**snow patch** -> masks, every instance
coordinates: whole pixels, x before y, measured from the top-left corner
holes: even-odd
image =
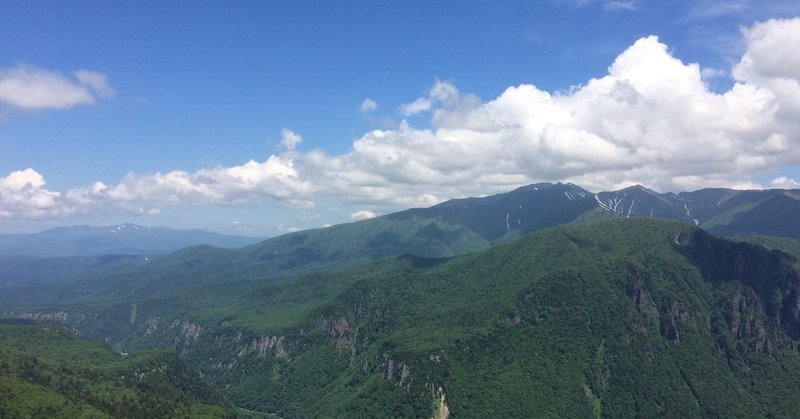
[[[699,221],[697,219],[693,218],[691,214],[690,213],[690,209],[688,208],[688,204],[684,204],[684,209],[686,210],[686,214],[688,218],[694,221],[695,226],[697,226],[699,225]]]
[[[631,201],[630,205],[628,205],[626,210],[624,202],[627,196],[626,194],[623,194],[621,198],[619,195],[615,194],[613,198],[610,198],[604,202],[600,199],[598,195],[594,195],[595,200],[601,208],[609,212],[628,218],[635,214],[638,209],[636,203],[635,196]]]

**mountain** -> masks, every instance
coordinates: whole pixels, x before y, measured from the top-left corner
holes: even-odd
[[[596,198],[599,208],[608,213],[625,217],[654,217],[678,220],[695,224],[711,232],[723,235],[738,235],[753,234],[793,238],[800,241],[800,226],[795,221],[800,214],[800,190],[755,190],[705,189],[691,192],[671,193],[658,193],[640,186],[635,186],[617,191],[597,193]]]
[[[0,234],[0,255],[50,257],[101,255],[115,254],[134,255],[150,255],[163,254],[194,245],[209,245],[222,248],[236,248],[255,243],[263,239],[258,238],[220,234],[201,230],[175,230],[164,227],[146,227],[133,224],[122,224],[111,226],[98,227],[86,226],[78,226],[60,227],[43,231],[35,234]]]
[[[799,239],[800,191],[775,190],[741,191],[726,189],[706,189],[693,192],[661,194],[640,186],[594,194],[573,184],[539,183],[494,196],[451,200],[429,208],[416,208],[367,220],[287,234],[238,249],[223,249],[206,246],[193,246],[165,256],[144,261],[131,259],[127,266],[83,261],[80,266],[91,265],[84,274],[72,275],[84,282],[86,286],[74,287],[62,276],[42,274],[42,267],[64,265],[65,261],[19,260],[0,267],[0,287],[7,297],[0,296],[0,302],[61,302],[97,299],[141,298],[156,294],[165,296],[183,293],[185,288],[247,280],[254,281],[273,281],[278,276],[321,269],[343,268],[394,255],[405,254],[427,257],[444,257],[480,251],[544,228],[570,223],[581,224],[622,217],[667,218],[691,223],[715,233],[729,235],[770,235]]]
[[[799,407],[800,319],[796,226],[798,191],[741,191],[718,189],[664,195],[639,186],[594,194],[575,185],[544,183],[489,197],[461,199],[357,222],[284,235],[238,249],[192,246],[165,256],[123,259],[30,259],[41,266],[26,272],[24,261],[0,270],[0,316],[62,322],[125,353],[169,347],[239,406],[289,417],[418,416],[631,416],[788,416]],[[713,237],[706,230],[732,235],[736,242]]]
[[[307,265],[326,265],[330,263],[372,260],[393,254],[410,253],[426,256],[445,256],[475,251],[544,228],[575,222],[586,222],[613,217],[657,217],[693,223],[709,231],[725,235],[762,234],[800,239],[800,224],[793,221],[800,215],[800,190],[759,190],[705,189],[692,192],[658,193],[638,185],[616,191],[593,193],[572,184],[540,183],[519,188],[513,191],[481,198],[454,199],[429,208],[416,208],[354,223],[294,233],[266,240],[248,250],[251,256],[273,262],[283,268],[293,269]],[[55,256],[76,256],[113,254],[144,255],[163,254],[196,245],[206,245],[219,248],[238,248],[260,242],[258,238],[225,235],[198,230],[173,230],[163,227],[144,227],[130,224],[102,227],[77,226],[56,228],[35,234],[0,235],[0,255]]]
[[[196,371],[190,369],[171,352],[140,353],[129,357],[115,354],[102,345],[79,338],[71,332],[57,325],[19,322],[2,322],[0,328],[0,417],[40,417],[63,418],[86,417],[178,417],[231,418],[237,416],[233,410],[222,406],[225,400],[205,382]]]
[[[567,417],[673,416],[688,417],[791,417],[800,407],[800,275],[798,259],[784,252],[718,238],[688,223],[642,218],[610,220],[545,229],[480,252],[448,258],[397,256],[343,270],[293,274],[271,281],[245,281],[201,286],[183,295],[59,306],[14,312],[14,316],[62,320],[91,337],[113,343],[120,349],[169,346],[237,405],[290,417],[521,417],[544,416]]]

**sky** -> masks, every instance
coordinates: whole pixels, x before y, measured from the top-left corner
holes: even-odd
[[[800,188],[800,8],[798,1],[715,0],[685,1],[614,0],[464,1],[139,1],[135,2],[0,0],[0,233],[30,233],[61,225],[108,225],[127,222],[264,237],[361,219],[409,208],[429,206],[448,199],[501,193],[534,182],[571,182],[595,192],[639,184],[663,193],[716,187],[749,188]]]

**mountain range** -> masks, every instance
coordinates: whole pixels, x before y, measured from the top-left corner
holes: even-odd
[[[200,230],[176,230],[165,227],[147,227],[126,223],[112,226],[73,226],[59,227],[32,234],[0,234],[0,255],[5,256],[57,257],[76,256],[115,255],[153,255],[169,253],[192,245],[209,245],[222,248],[236,248],[262,241],[263,238],[229,235]]]
[[[337,226],[288,234],[235,250],[196,245],[168,255],[122,262],[106,259],[86,259],[95,270],[78,269],[66,279],[52,275],[19,279],[22,268],[0,275],[0,316],[42,321],[59,321],[89,338],[104,341],[120,353],[169,347],[236,406],[284,417],[654,417],[791,417],[800,407],[800,246],[797,241],[798,190],[739,191],[719,189],[664,195],[639,187],[594,194],[572,184],[535,184],[496,196],[462,199]],[[39,265],[57,262],[69,267],[69,259],[37,259]]]

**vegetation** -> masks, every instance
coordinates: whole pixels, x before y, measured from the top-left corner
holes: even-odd
[[[0,328],[0,417],[100,418],[105,417],[203,417],[210,418],[235,417],[235,412],[218,404],[224,400],[203,381],[197,373],[191,370],[173,354],[166,352],[143,353],[128,357],[115,354],[101,345],[78,338],[71,332],[57,325],[22,322],[3,322]]]
[[[245,281],[188,289],[180,297],[101,305],[63,307],[82,331],[98,339],[109,339],[124,348],[170,347],[239,406],[289,417],[421,417],[448,412],[450,417],[529,416],[572,417],[668,416],[707,417],[788,417],[800,407],[798,343],[800,339],[800,285],[795,259],[786,253],[720,239],[686,224],[648,219],[621,219],[553,228],[472,255],[433,259],[404,255],[337,272],[321,272],[282,276],[267,282]],[[224,308],[219,304],[204,305],[215,298],[233,303]]]
[[[747,235],[743,236],[732,236],[727,237],[734,241],[751,243],[772,250],[779,250],[789,254],[800,260],[800,241],[794,239],[783,237],[779,237],[760,235]]]
[[[637,207],[611,211],[597,206],[593,196],[573,185],[539,184],[494,197],[461,200],[324,229],[289,234],[235,251],[196,246],[146,263],[131,261],[101,265],[91,274],[75,274],[62,281],[5,281],[8,292],[0,296],[0,315],[63,322],[92,339],[108,342],[118,352],[139,352],[157,348],[172,350],[237,407],[289,417],[653,417],[789,417],[800,408],[800,283],[797,241],[786,237],[736,236],[732,242],[709,234],[692,224],[648,218],[624,218],[648,205],[656,216],[690,217],[745,233],[769,231],[793,214],[795,197],[772,191],[746,193],[711,189],[689,195],[659,194],[637,186],[601,198]],[[120,368],[141,357],[165,352],[148,352],[112,362]],[[212,393],[197,397],[191,403],[220,402]],[[766,220],[752,212],[784,207]]]

